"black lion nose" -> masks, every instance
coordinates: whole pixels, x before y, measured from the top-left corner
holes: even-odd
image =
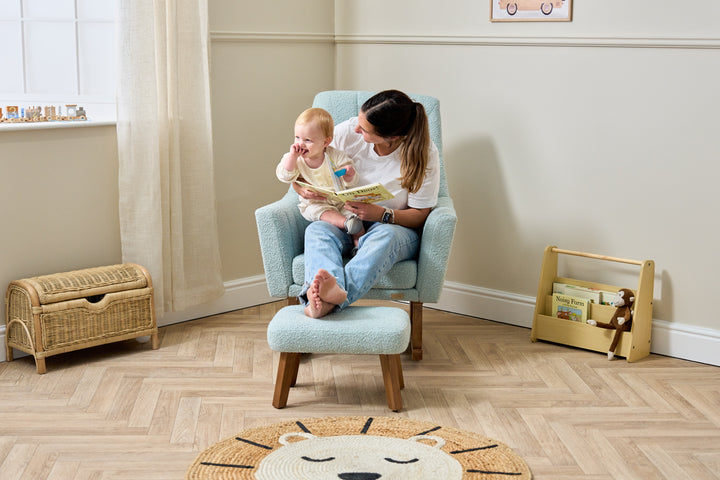
[[[382,475],[380,474],[368,472],[351,472],[345,473],[338,474],[338,478],[342,480],[375,480],[381,478]]]

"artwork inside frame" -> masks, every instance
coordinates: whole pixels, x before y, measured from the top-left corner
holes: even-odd
[[[491,7],[490,18],[492,22],[515,21],[571,21],[572,17],[572,0],[490,0]]]

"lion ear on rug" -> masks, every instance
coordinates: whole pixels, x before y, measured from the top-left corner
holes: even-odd
[[[606,329],[611,329],[616,330],[608,350],[608,359],[612,360],[615,354],[615,351],[623,331],[630,331],[632,322],[632,316],[633,312],[631,308],[635,299],[634,293],[630,289],[622,288],[617,293],[611,303],[616,309],[613,315],[608,323],[600,322],[588,318],[587,323],[591,325]]]

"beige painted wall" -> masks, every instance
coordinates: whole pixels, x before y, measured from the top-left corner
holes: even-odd
[[[211,57],[211,78],[219,233],[224,280],[243,278],[263,273],[254,214],[255,209],[279,198],[288,189],[275,178],[275,167],[292,142],[294,121],[301,111],[310,106],[316,92],[334,88],[333,2],[329,0],[315,0],[308,2],[239,2],[232,0],[211,0],[209,13],[212,44]]]
[[[572,23],[489,23],[489,3],[465,0],[448,1],[266,2],[211,0],[211,72],[219,229],[224,279],[229,282],[262,274],[253,211],[286,191],[274,176],[273,168],[292,140],[292,122],[317,91],[334,88],[367,89],[397,88],[441,98],[448,178],[460,218],[447,280],[453,284],[534,297],[542,251],[546,244],[637,259],[653,258],[657,263],[655,319],[718,330],[718,316],[709,299],[714,298],[720,259],[714,248],[720,243],[716,188],[719,172],[720,43],[716,19],[720,17],[720,3],[705,0],[681,10],[669,2],[577,2]],[[0,241],[0,285],[24,276],[121,261],[117,209],[117,152],[114,126],[0,133],[0,199],[3,237]],[[572,265],[575,273],[624,278],[619,271]]]
[[[0,241],[0,284],[3,290],[11,280],[42,274],[116,263],[121,260],[118,213],[117,158],[116,129],[112,126],[11,131],[0,131],[0,218],[2,222],[2,237]],[[4,301],[1,310],[4,319]]]
[[[462,284],[534,297],[545,245],[635,259],[656,261],[654,318],[718,329],[718,313],[707,300],[715,297],[720,257],[715,251],[720,240],[716,186],[720,173],[719,109],[720,49],[718,22],[720,7],[709,0],[679,12],[663,2],[576,2],[572,22],[489,23],[489,3],[458,0],[447,2],[416,1],[384,2],[372,1],[336,3],[338,89],[401,89],[440,97],[449,185],[460,218],[447,280]],[[565,274],[635,287],[637,270],[625,272],[613,265],[571,261]]]

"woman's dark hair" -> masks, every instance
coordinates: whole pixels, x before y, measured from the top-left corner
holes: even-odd
[[[367,120],[375,129],[375,133],[382,137],[399,137],[402,142],[400,147],[401,169],[401,186],[412,193],[416,192],[420,189],[426,172],[429,153],[430,142],[428,122],[426,113],[422,104],[414,101],[403,92],[396,90],[387,90],[374,95],[362,105],[361,110]]]

